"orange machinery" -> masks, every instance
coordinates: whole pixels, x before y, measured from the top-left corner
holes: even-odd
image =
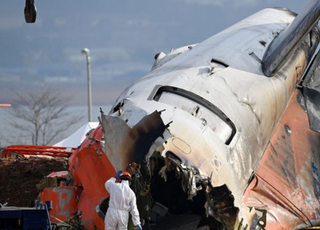
[[[52,210],[49,212],[52,223],[60,223],[67,224],[74,227],[83,225],[87,229],[104,229],[104,219],[97,213],[96,208],[109,195],[104,187],[104,182],[112,176],[116,174],[115,170],[105,154],[102,154],[101,140],[103,136],[101,124],[92,132],[89,135],[78,148],[46,146],[20,145],[13,145],[8,147],[2,151],[2,158],[11,157],[12,153],[18,154],[24,157],[35,155],[58,157],[68,157],[69,171],[54,172],[45,177],[37,186],[40,191],[38,199],[38,203],[45,203],[45,201],[52,201]],[[81,163],[81,169],[78,167]]]
[[[56,223],[62,220],[68,224],[77,227],[82,226],[88,229],[104,229],[104,215],[99,212],[99,205],[103,200],[109,196],[104,186],[105,181],[116,174],[115,170],[106,155],[102,153],[101,140],[103,136],[101,124],[82,142],[81,146],[74,150],[68,161],[69,165],[69,171],[58,172],[54,172],[47,176],[45,180],[39,183],[38,187],[42,190],[39,195],[40,202],[44,202],[48,200],[52,200],[53,208],[50,212],[51,221]]]

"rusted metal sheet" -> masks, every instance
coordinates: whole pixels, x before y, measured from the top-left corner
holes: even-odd
[[[302,94],[297,89],[278,126],[261,160],[260,166],[256,172],[253,180],[249,185],[243,197],[244,202],[248,207],[253,207],[267,211],[266,229],[291,229],[299,225],[313,226],[315,220],[319,220],[320,216],[319,208],[320,206],[320,182],[319,178],[320,160],[320,135],[309,128],[308,117],[305,111],[299,103],[304,103]]]

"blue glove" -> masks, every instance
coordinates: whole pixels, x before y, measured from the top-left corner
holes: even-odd
[[[122,172],[122,170],[118,171],[116,175],[116,178],[117,180]]]
[[[137,225],[137,227],[139,230],[143,230],[142,229],[141,225]]]

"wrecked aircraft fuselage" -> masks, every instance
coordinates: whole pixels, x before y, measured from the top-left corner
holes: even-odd
[[[296,134],[294,141],[299,147],[294,146],[286,151],[272,151],[273,143],[280,145],[288,145],[289,138],[280,139],[281,125],[291,119],[301,119],[293,115],[284,121],[283,115],[287,109],[297,105],[294,99],[299,95],[297,86],[319,42],[319,28],[312,23],[309,29],[303,34],[287,29],[297,15],[285,9],[266,9],[251,16],[201,43],[171,51],[168,55],[159,54],[149,74],[128,88],[121,94],[108,115],[102,114],[99,127],[93,131],[69,159],[69,171],[60,179],[61,183],[54,188],[47,186],[40,194],[41,200],[54,199],[58,207],[50,212],[58,218],[65,220],[70,219],[88,229],[104,229],[103,220],[108,201],[108,194],[104,187],[104,182],[119,170],[127,170],[134,175],[132,186],[137,196],[138,207],[145,229],[215,229],[282,228],[291,227],[319,220],[318,211],[314,206],[319,205],[319,198],[298,183],[313,180],[318,183],[311,184],[316,190],[319,183],[319,176],[300,179],[285,187],[287,193],[280,195],[271,189],[278,187],[266,179],[265,172],[278,172],[263,168],[273,165],[263,157],[264,153],[275,155],[288,154],[306,167],[294,167],[305,172],[290,174],[290,169],[280,163],[277,167],[288,175],[317,175],[320,164],[318,157],[299,158],[298,154],[291,153],[297,150],[302,151],[306,155],[319,154],[318,141],[311,142],[309,148],[303,148],[303,138]],[[267,77],[262,70],[262,65],[269,46],[284,31],[289,31],[300,37],[281,61],[277,56],[276,67],[271,60],[271,71],[273,75]],[[268,207],[268,199],[276,204],[280,199],[292,215],[301,216],[292,223],[284,223],[277,219],[277,205]],[[309,209],[297,212],[290,204],[290,195],[301,194],[301,200],[313,199]],[[308,125],[300,125],[295,129],[295,123],[290,124],[290,130],[308,129],[312,133]],[[313,138],[319,138],[318,134],[313,133]],[[261,161],[269,164],[262,166]],[[278,198],[285,195],[285,199]],[[261,185],[263,179],[266,183]]]

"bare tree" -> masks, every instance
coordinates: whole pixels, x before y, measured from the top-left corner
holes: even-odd
[[[53,142],[57,137],[82,118],[80,115],[73,115],[66,110],[70,97],[64,96],[59,90],[49,87],[42,87],[41,89],[23,94],[15,92],[16,100],[12,107],[8,112],[11,117],[9,121],[10,124],[21,132],[25,133],[32,138],[33,145],[47,145]]]

